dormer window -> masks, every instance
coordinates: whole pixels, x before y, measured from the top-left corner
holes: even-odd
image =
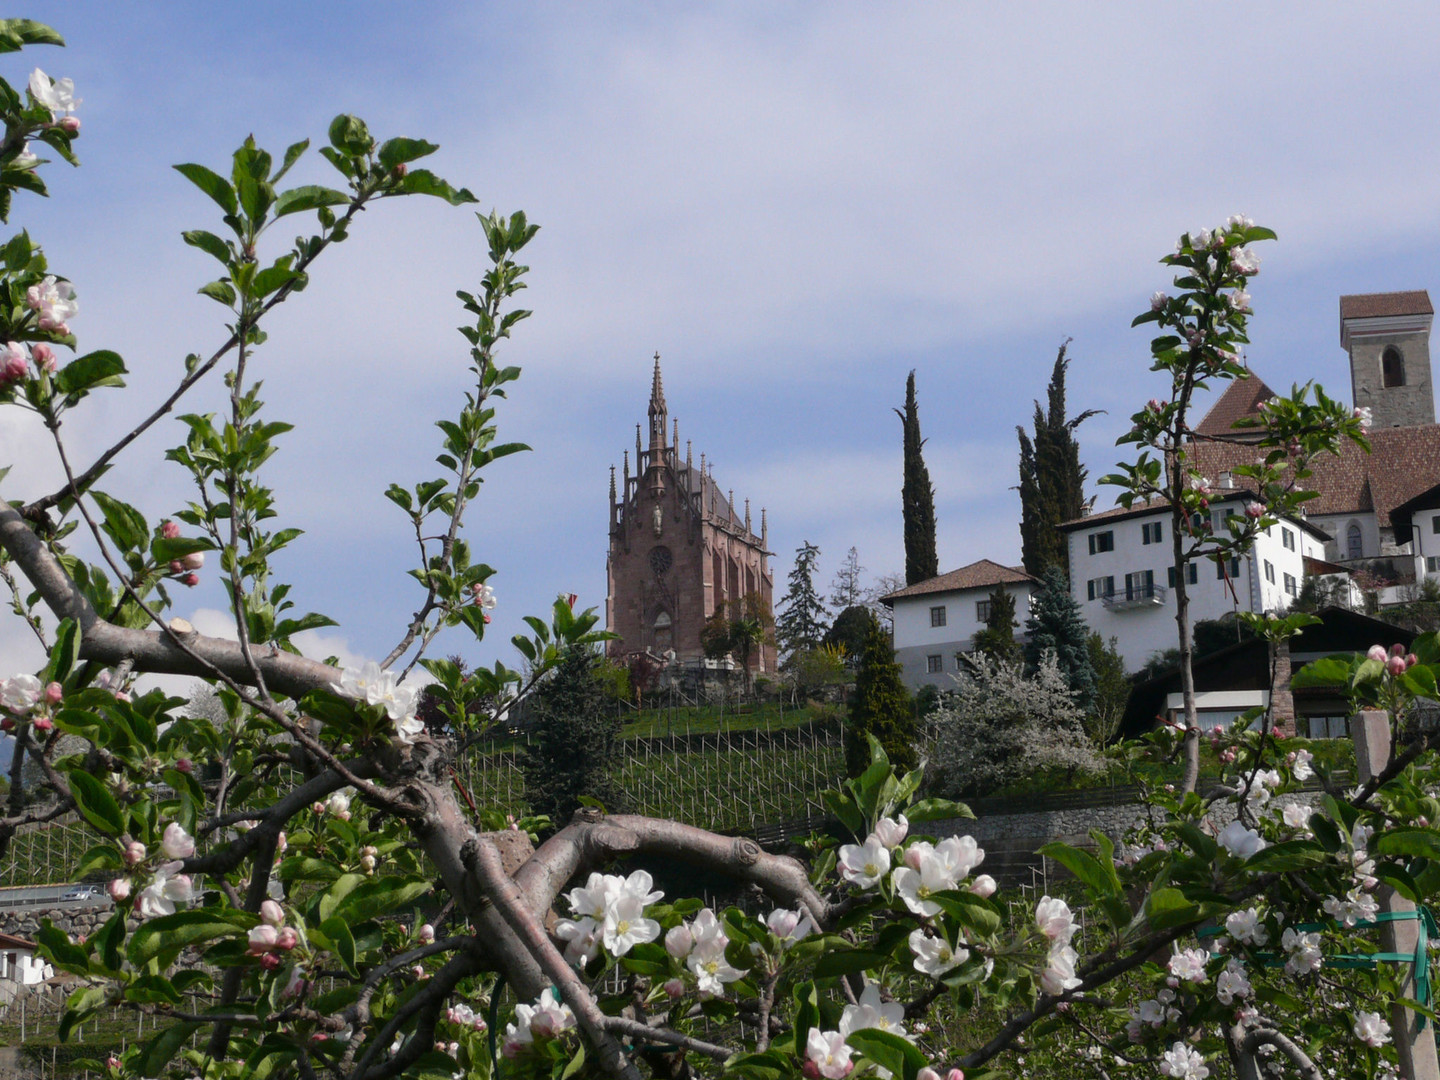
[[[1405,385],[1405,379],[1403,355],[1396,346],[1388,346],[1384,351],[1381,358],[1382,376],[1382,385],[1386,388],[1399,387]]]

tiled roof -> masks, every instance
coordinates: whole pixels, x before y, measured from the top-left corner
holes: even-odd
[[[1036,578],[1017,567],[1007,567],[987,559],[983,559],[966,566],[905,588],[880,598],[881,602],[887,604],[899,598],[978,588],[992,588],[1004,584],[1038,583]]]
[[[1242,417],[1258,413],[1258,404],[1276,395],[1258,376],[1252,374],[1248,378],[1232,380],[1195,429],[1199,434],[1212,436],[1227,435],[1244,437],[1246,429],[1234,430],[1234,422]]]
[[[1340,319],[1388,317],[1417,314],[1433,314],[1433,306],[1426,290],[1346,295],[1340,297]]]
[[[1062,523],[1057,528],[1067,532],[1108,522],[1140,517],[1159,512],[1169,513],[1170,504],[1168,499],[1157,498],[1146,502],[1137,501],[1129,509],[1121,506]],[[1249,501],[1255,497],[1251,492],[1242,488],[1219,489],[1213,493],[1210,500],[1213,509],[1235,500]],[[1285,514],[1284,518],[1320,539],[1330,539],[1325,533],[1302,518],[1294,518]],[[1238,449],[1254,451],[1252,447],[1239,447]]]
[[[1338,455],[1319,455],[1310,462],[1313,475],[1303,482],[1307,488],[1321,494],[1305,504],[1306,513],[1312,516],[1375,511],[1380,527],[1390,527],[1390,511],[1440,482],[1440,424],[1417,427],[1374,429],[1368,434],[1373,452],[1369,454],[1351,442],[1343,445]],[[1255,460],[1257,451],[1251,446],[1199,442],[1191,447],[1192,461],[1203,474],[1213,476]]]

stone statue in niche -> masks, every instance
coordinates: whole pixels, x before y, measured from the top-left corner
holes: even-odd
[[[657,538],[662,535],[663,527],[663,512],[661,507],[657,504],[653,509],[652,521],[654,534]]]

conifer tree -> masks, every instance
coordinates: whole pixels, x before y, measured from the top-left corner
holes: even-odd
[[[915,373],[912,369],[907,379],[905,411],[895,410],[903,424],[903,475],[902,500],[907,586],[938,576],[934,492],[922,454],[924,441],[921,437],[915,388]]]
[[[1089,628],[1082,616],[1080,605],[1071,595],[1065,573],[1055,564],[1046,570],[1041,588],[1036,593],[1027,624],[1030,639],[1024,650],[1028,666],[1038,668],[1047,652],[1054,655],[1057,667],[1074,693],[1077,706],[1088,711],[1095,697],[1096,677],[1088,647]]]
[[[531,701],[536,728],[521,757],[525,797],[532,813],[549,815],[558,824],[564,823],[579,808],[581,795],[599,799],[610,812],[626,809],[624,795],[614,778],[620,722],[614,702],[596,673],[601,659],[587,648],[574,648],[567,651],[551,675],[546,678]]]
[[[862,576],[866,568],[859,564],[857,548],[852,546],[832,579],[829,603],[831,608],[838,613],[852,606],[863,604],[865,597]]]
[[[974,640],[975,650],[995,660],[1007,663],[1018,661],[1021,655],[1020,649],[1015,640],[1015,632],[1019,628],[1015,616],[1015,597],[1006,592],[1003,586],[998,586],[989,596],[989,608],[985,629],[976,634]]]
[[[884,748],[897,772],[913,769],[918,761],[915,746],[916,741],[913,704],[901,677],[901,666],[895,660],[891,640],[873,616],[866,612],[868,619],[850,714],[845,733],[846,766],[849,776],[859,776],[870,763],[870,751],[866,734],[874,736]]]
[[[1042,579],[1050,566],[1066,567],[1065,537],[1055,529],[1059,523],[1082,516],[1087,506],[1083,490],[1087,472],[1080,463],[1079,447],[1073,431],[1098,410],[1088,410],[1073,418],[1067,418],[1065,381],[1069,360],[1066,355],[1068,340],[1060,346],[1047,390],[1046,407],[1035,401],[1033,437],[1017,426],[1020,448],[1019,472],[1021,504],[1022,562],[1027,572]]]
[[[789,588],[782,600],[780,613],[776,622],[776,634],[780,650],[788,656],[818,647],[827,627],[826,610],[815,588],[813,576],[820,549],[807,540],[796,551],[795,565],[788,578]]]

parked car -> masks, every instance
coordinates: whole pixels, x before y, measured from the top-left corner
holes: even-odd
[[[98,886],[90,885],[82,885],[69,888],[60,897],[61,902],[88,900],[99,896],[101,891]]]

